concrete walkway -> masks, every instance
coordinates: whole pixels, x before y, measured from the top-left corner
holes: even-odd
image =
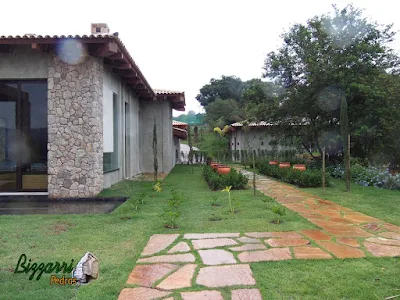
[[[400,227],[363,214],[322,199],[285,184],[270,179],[264,176],[257,175],[256,187],[265,194],[275,198],[279,203],[303,216],[321,229],[309,230],[301,230],[297,232],[243,232],[223,233],[158,234],[151,236],[135,267],[126,282],[140,287],[124,288],[119,295],[119,300],[175,299],[169,295],[177,290],[183,300],[223,300],[222,290],[230,290],[231,300],[241,300],[245,299],[262,300],[261,294],[256,285],[249,263],[296,259],[329,259],[356,258],[368,256],[400,256]],[[193,289],[193,282],[204,288],[200,292],[198,287]],[[239,170],[246,175],[253,176],[247,170]]]

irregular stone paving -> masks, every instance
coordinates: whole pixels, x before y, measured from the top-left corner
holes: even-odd
[[[202,260],[205,265],[215,265],[232,264],[236,264],[236,261],[232,253],[229,252],[225,250],[217,249],[219,250],[200,250],[198,251]]]
[[[158,289],[171,290],[173,290],[181,288],[191,287],[191,282],[196,269],[197,265],[193,264],[189,264],[182,267],[177,271],[171,275],[169,276],[158,285],[157,286]]]
[[[203,286],[215,288],[216,287],[224,287],[240,285],[247,285],[254,286],[256,283],[249,265],[247,264],[239,264],[241,265],[218,266],[200,268],[196,283]]]
[[[260,291],[257,289],[240,289],[238,290],[233,290],[231,300],[262,300],[262,297]]]
[[[189,252],[190,250],[190,249],[189,245],[185,242],[179,242],[178,244],[171,248],[168,252],[169,253],[176,253]]]
[[[256,175],[256,187],[265,194],[272,197],[287,208],[301,215],[319,228],[287,232],[203,233],[169,234],[156,234],[151,236],[127,281],[128,285],[136,285],[140,287],[124,288],[120,293],[118,300],[140,300],[155,299],[174,300],[172,293],[179,295],[184,300],[224,300],[221,290],[225,293],[231,289],[231,300],[262,300],[261,292],[256,288],[256,283],[249,263],[253,263],[295,259],[327,259],[358,258],[368,256],[380,257],[385,256],[400,257],[400,227],[363,214],[307,193],[288,185],[270,179],[264,176]],[[197,286],[194,291],[190,291],[194,282]],[[249,171],[241,170],[245,175],[249,175]]]
[[[178,238],[179,234],[156,234],[152,236],[151,236],[149,241],[144,249],[142,253],[142,256],[147,256],[152,255],[161,251],[165,249],[170,245]]]
[[[183,300],[224,300],[224,298],[222,296],[221,292],[217,291],[201,291],[197,292],[185,292],[181,293],[181,296]]]

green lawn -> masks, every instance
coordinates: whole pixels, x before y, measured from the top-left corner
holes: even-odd
[[[310,193],[352,209],[380,219],[396,225],[400,226],[400,191],[386,190],[373,187],[366,187],[352,183],[350,193],[345,192],[345,184],[343,180],[335,179],[331,179],[331,186],[326,190],[326,194],[324,195],[321,188],[312,188],[302,189]]]
[[[121,289],[126,286],[126,280],[148,239],[154,233],[190,232],[281,231],[315,228],[313,224],[289,210],[282,225],[274,225],[269,222],[274,218],[271,212],[266,210],[260,196],[253,197],[251,190],[233,192],[240,203],[239,212],[233,215],[228,212],[227,193],[211,192],[202,177],[199,167],[194,167],[194,174],[191,166],[178,165],[163,182],[163,191],[154,195],[151,190],[152,183],[125,181],[102,192],[99,196],[123,195],[127,185],[133,187],[136,193],[148,191],[145,205],[140,205],[140,210],[134,212],[127,202],[110,214],[102,215],[48,215],[0,216],[0,299],[116,299]],[[384,258],[379,259],[368,258],[355,260],[309,261],[292,261],[251,264],[258,286],[261,290],[265,299],[339,299],[376,299],[374,292],[380,298],[397,294],[395,289],[400,287],[397,279],[400,267],[398,259]],[[48,275],[44,274],[39,281],[28,279],[29,274],[14,274],[12,269],[16,267],[19,256],[24,253],[35,262],[75,261],[74,265],[87,250],[98,256],[100,263],[100,278],[87,285],[79,288],[63,286],[50,286]],[[172,188],[182,191],[189,199],[182,204],[182,219],[178,222],[181,228],[174,230],[163,228],[164,221],[160,216],[166,206]],[[221,207],[211,207],[212,195],[219,195]],[[217,222],[209,221],[212,214],[222,216],[222,220]]]

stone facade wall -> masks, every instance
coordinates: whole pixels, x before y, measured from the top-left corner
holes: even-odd
[[[99,193],[103,187],[103,64],[101,60],[90,56],[86,57],[84,61],[76,65],[69,65],[60,60],[56,55],[51,55],[49,59],[48,80],[48,186],[49,196],[53,198],[62,197],[92,197]]]

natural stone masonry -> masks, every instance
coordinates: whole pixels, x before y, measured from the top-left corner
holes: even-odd
[[[85,57],[84,61],[76,65],[70,65],[63,62],[55,55],[49,55],[48,73],[48,188],[49,196],[53,198],[62,197],[95,197],[103,188],[103,64],[101,60],[90,56]]]

